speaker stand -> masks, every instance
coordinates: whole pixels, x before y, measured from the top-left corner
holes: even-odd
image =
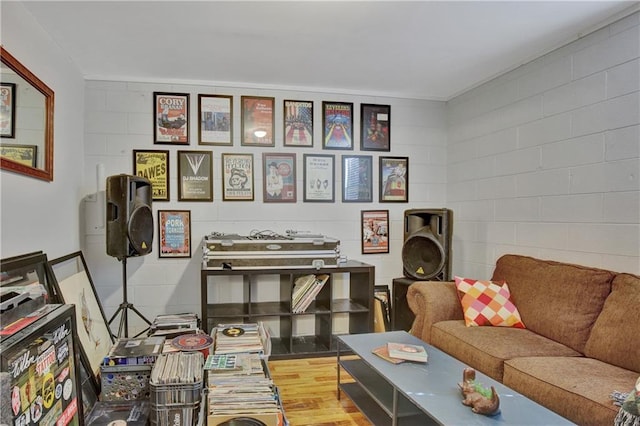
[[[137,337],[145,333],[151,327],[151,322],[136,308],[135,308],[133,304],[128,302],[127,295],[127,268],[126,270],[127,257],[121,258],[122,266],[123,296],[123,300],[116,311],[108,322],[110,326],[119,313],[120,315],[120,322],[118,330],[118,334],[113,336],[118,338],[122,337],[129,338],[128,327],[128,311],[131,310],[140,318],[147,323],[148,327],[133,337]]]

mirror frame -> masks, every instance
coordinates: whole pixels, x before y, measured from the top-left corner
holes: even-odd
[[[45,156],[43,169],[27,166],[0,156],[0,168],[47,181],[53,181],[53,159],[54,155],[53,140],[54,98],[54,91],[44,83],[7,51],[4,47],[0,46],[0,58],[2,63],[13,70],[14,72],[25,80],[33,87],[43,94],[45,98],[45,121],[44,154]]]

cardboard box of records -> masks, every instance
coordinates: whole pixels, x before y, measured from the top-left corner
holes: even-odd
[[[210,269],[258,269],[287,267],[288,268],[317,268],[338,266],[344,260],[340,255],[340,240],[326,236],[289,231],[285,234],[279,234],[269,231],[253,233],[248,236],[241,236],[237,234],[225,234],[214,232],[204,237],[203,244],[203,268]]]

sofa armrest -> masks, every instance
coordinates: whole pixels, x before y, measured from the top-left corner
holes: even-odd
[[[415,317],[410,333],[428,343],[431,343],[431,327],[434,323],[446,320],[459,320],[464,319],[462,309],[457,294],[454,282],[428,281],[420,281],[410,285],[407,292],[407,302]]]

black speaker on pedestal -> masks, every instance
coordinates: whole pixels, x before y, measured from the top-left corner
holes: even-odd
[[[107,254],[121,259],[127,257],[146,255],[152,251],[153,231],[153,216],[151,207],[152,199],[152,185],[146,178],[123,174],[108,177],[106,185],[107,219],[106,228]]]
[[[150,326],[151,322],[140,313],[127,298],[127,258],[149,254],[152,250],[153,235],[152,192],[152,185],[148,179],[131,175],[121,174],[108,177],[106,183],[106,250],[108,255],[118,258],[122,264],[123,301],[108,323],[112,323],[118,314],[121,314],[117,337],[128,337],[128,311],[131,310]],[[146,332],[144,329],[138,336]]]
[[[451,249],[452,223],[453,215],[451,210],[442,208],[443,209],[416,209],[406,210],[404,214],[404,242],[402,251],[403,271],[405,276],[417,280],[432,280],[447,281],[451,279]]]

